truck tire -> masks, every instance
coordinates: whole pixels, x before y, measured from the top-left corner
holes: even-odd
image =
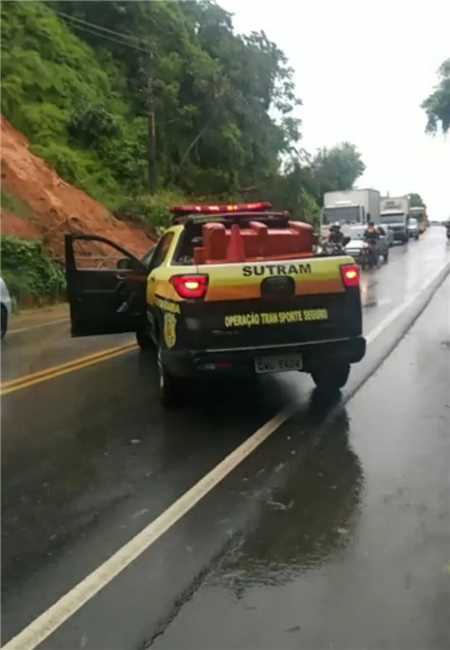
[[[175,377],[169,373],[167,368],[162,359],[162,349],[160,344],[157,353],[157,362],[159,386],[159,395],[161,404],[167,408],[173,408],[181,404],[181,380]]]
[[[326,364],[319,366],[311,372],[312,377],[319,391],[328,394],[332,394],[338,392],[346,383],[348,379],[350,371],[350,364],[346,363],[338,363],[334,365]]]

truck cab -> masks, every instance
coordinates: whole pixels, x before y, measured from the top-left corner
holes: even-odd
[[[371,221],[377,225],[379,221],[380,196],[378,191],[373,189],[356,189],[341,191],[326,192],[324,196],[324,206],[321,213],[321,232],[322,236],[327,236],[329,231],[329,226],[334,223],[339,223],[344,236],[351,236],[350,226],[366,226]]]
[[[394,240],[401,243],[407,243],[409,239],[408,225],[409,207],[409,201],[407,196],[402,197],[385,197],[381,199],[380,222],[383,227],[392,231]]]

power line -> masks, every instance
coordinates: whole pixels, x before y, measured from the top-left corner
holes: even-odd
[[[76,17],[60,11],[55,11],[56,14],[71,22],[73,27],[82,31],[93,34],[129,48],[151,55],[153,53],[148,49],[140,46],[137,38],[96,24]],[[114,36],[125,40],[121,41],[111,37]]]
[[[133,46],[130,44],[111,37],[105,34],[100,33],[90,28],[81,25],[73,24],[73,28],[105,39],[111,42],[127,47],[136,51],[142,52],[150,55],[149,51]]]
[[[86,20],[61,11],[54,10],[56,14],[68,19],[88,26],[108,33],[132,41],[139,43],[139,39],[129,34],[122,33]]]

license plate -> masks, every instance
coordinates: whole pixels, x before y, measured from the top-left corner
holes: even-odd
[[[302,354],[287,354],[283,355],[274,355],[262,357],[255,357],[255,370],[258,374],[290,371],[295,370],[301,370],[303,366],[302,361]]]

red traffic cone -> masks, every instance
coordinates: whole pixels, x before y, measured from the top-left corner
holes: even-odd
[[[244,242],[241,234],[239,225],[234,223],[231,227],[231,231],[230,238],[228,245],[227,254],[227,260],[231,262],[241,262],[246,260]]]

